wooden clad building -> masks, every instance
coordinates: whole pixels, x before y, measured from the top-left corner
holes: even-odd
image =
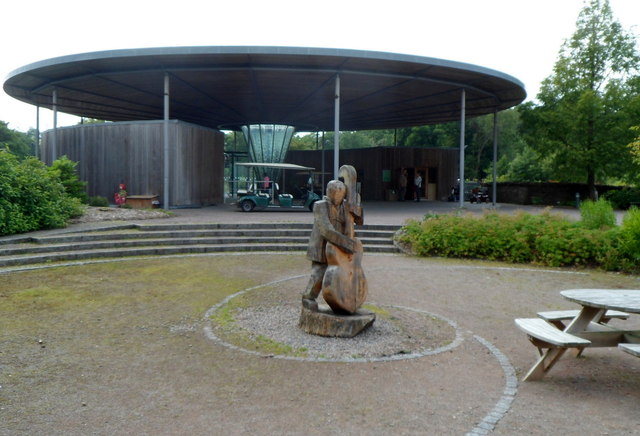
[[[164,204],[163,194],[164,172],[163,120],[153,121],[122,122],[78,125],[44,132],[42,140],[42,160],[50,166],[53,159],[53,135],[56,134],[55,149],[56,158],[65,155],[70,159],[77,162],[80,179],[88,182],[87,191],[90,196],[100,195],[113,202],[120,183],[125,184],[129,195],[158,195],[160,203]],[[224,135],[219,131],[171,119],[169,123],[170,152],[169,207],[204,206],[223,202],[224,146]]]
[[[364,200],[376,201],[397,199],[399,177],[401,169],[406,169],[408,174],[406,200],[414,199],[414,180],[417,172],[423,178],[421,198],[432,200],[446,201],[453,186],[457,184],[459,152],[457,148],[420,148],[398,147],[376,147],[374,148],[340,150],[340,165],[346,164],[354,166],[358,172],[358,180],[361,184],[361,195]],[[314,167],[317,171],[325,173],[325,185],[333,176],[333,150],[324,150],[324,165],[322,151],[294,151],[290,150],[287,155],[287,162]],[[322,176],[316,178],[316,184],[321,184]]]

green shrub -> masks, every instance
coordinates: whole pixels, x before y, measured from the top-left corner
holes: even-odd
[[[556,267],[597,267],[612,271],[634,272],[640,270],[640,210],[632,208],[626,216],[622,227],[611,226],[610,206],[596,203],[596,212],[583,214],[583,221],[577,223],[558,215],[553,215],[548,212],[538,215],[519,213],[515,215],[501,215],[494,212],[479,216],[428,215],[421,221],[409,221],[403,228],[398,241],[410,246],[417,255],[465,258],[476,258],[521,263],[531,263]]]
[[[109,205],[108,199],[102,196],[92,196],[88,198],[88,204],[89,206],[98,207],[108,207]]]
[[[16,156],[8,152],[0,151],[0,235],[10,234],[24,232],[29,230],[29,224],[28,219],[24,214],[19,204],[15,203],[14,199],[18,196],[20,189],[18,185],[18,160]]]
[[[603,196],[606,199],[611,203],[614,208],[619,209],[629,209],[633,205],[640,205],[640,189],[630,189],[626,188],[621,190],[614,190],[606,192]]]
[[[640,265],[640,210],[636,207],[631,207],[625,216],[619,232],[620,244],[620,249],[625,259],[628,263],[625,269],[638,269]]]
[[[19,162],[16,157],[6,152],[0,152],[0,235],[4,235],[65,226],[68,218],[83,214],[83,209],[79,200],[68,195],[59,179],[50,173],[46,165],[35,158],[27,158]]]
[[[418,255],[434,255],[448,257],[484,258],[491,260],[501,260],[513,262],[531,262],[535,256],[532,250],[533,244],[538,236],[542,222],[555,219],[548,215],[543,217],[524,214],[519,214],[515,216],[502,216],[495,213],[487,213],[483,217],[442,215],[426,217],[421,223],[411,221],[404,229],[401,241],[410,244]]]
[[[595,202],[588,200],[581,203],[580,208],[582,226],[588,229],[592,229],[611,228],[616,226],[616,218],[611,203],[604,199],[600,199]]]
[[[616,227],[599,233],[599,238],[598,249],[596,261],[601,268],[608,271],[617,271],[634,272],[635,268],[633,268],[630,262],[626,258],[621,248],[620,227]]]
[[[535,245],[537,256],[536,262],[545,265],[554,267],[571,266],[596,266],[599,253],[599,236],[602,232],[591,230],[568,222],[561,225],[548,228],[546,232],[537,239]]]
[[[51,175],[58,178],[69,196],[79,199],[83,203],[88,203],[88,197],[85,191],[86,187],[86,182],[80,180],[76,170],[77,162],[72,161],[65,156],[62,156],[53,162],[51,166],[48,170]]]

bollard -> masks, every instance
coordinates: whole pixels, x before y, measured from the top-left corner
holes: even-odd
[[[576,208],[579,209],[580,207],[580,194],[578,193],[576,193]]]

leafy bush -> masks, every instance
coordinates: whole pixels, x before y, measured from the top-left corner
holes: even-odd
[[[581,203],[580,207],[581,219],[582,217],[581,223],[583,227],[594,230],[604,228],[612,228],[616,226],[616,218],[611,203],[604,199],[600,199],[595,202],[588,200]]]
[[[108,199],[102,196],[93,196],[88,198],[88,204],[89,206],[98,207],[108,207],[109,205]]]
[[[620,231],[620,249],[626,260],[637,267],[640,262],[640,210],[636,207],[631,207],[625,216]]]
[[[79,180],[79,178],[76,170],[77,162],[72,161],[65,156],[64,156],[54,161],[49,170],[51,175],[58,178],[62,184],[67,194],[72,197],[79,199],[83,203],[88,203],[88,197],[85,191],[86,186],[86,182]]]
[[[629,209],[633,205],[640,205],[640,189],[623,189],[621,190],[614,190],[606,192],[603,196],[606,199],[611,203],[614,208],[619,209]]]
[[[15,203],[14,199],[18,196],[20,188],[17,186],[18,172],[18,159],[12,153],[0,151],[0,235],[16,233],[28,231],[29,226],[28,221],[23,212],[19,204]]]
[[[68,195],[59,179],[49,171],[46,165],[35,158],[30,158],[20,161],[12,154],[0,151],[0,235],[4,235],[64,226],[68,218],[82,214],[83,210],[79,200]]]
[[[597,266],[600,251],[599,248],[599,240],[600,232],[584,228],[568,222],[563,225],[548,228],[546,232],[537,239],[535,243],[535,249],[537,253],[536,261],[541,264],[554,267],[569,266]]]
[[[428,215],[421,221],[409,221],[403,228],[398,242],[408,245],[417,255],[465,258],[476,258],[521,263],[533,263],[553,267],[576,266],[591,266],[611,270],[632,272],[640,270],[640,210],[632,209],[627,215],[622,227],[609,226],[610,222],[607,206],[598,205],[598,212],[586,217],[587,225],[583,222],[573,222],[563,217],[546,212],[540,215],[521,213],[513,216],[488,213],[480,217],[474,216]],[[603,220],[607,225],[599,225]]]

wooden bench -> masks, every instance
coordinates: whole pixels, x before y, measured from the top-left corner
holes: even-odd
[[[529,339],[538,350],[540,357],[537,363],[528,371],[523,380],[539,380],[550,370],[567,349],[571,348],[575,348],[580,352],[586,347],[591,345],[591,341],[565,332],[544,320],[540,318],[529,318],[525,319],[515,319],[516,325],[527,334]]]
[[[618,348],[625,352],[626,352],[637,357],[640,357],[640,344],[623,343],[619,343],[621,344],[618,344]]]
[[[126,204],[135,209],[148,208],[152,208],[160,203],[158,201],[159,195],[131,195],[126,197]]]
[[[538,312],[537,316],[554,325],[559,329],[564,330],[566,326],[562,321],[568,321],[574,319],[579,314],[579,310],[558,310],[556,311],[550,311]],[[613,310],[609,310],[599,318],[594,321],[602,323],[607,323],[613,318],[625,320],[629,317],[629,313]]]
[[[530,340],[538,349],[541,355],[543,348],[575,348],[582,349],[590,345],[590,341],[563,331],[550,324],[544,320],[539,318],[528,318],[524,319],[515,319],[516,325],[528,335]]]

